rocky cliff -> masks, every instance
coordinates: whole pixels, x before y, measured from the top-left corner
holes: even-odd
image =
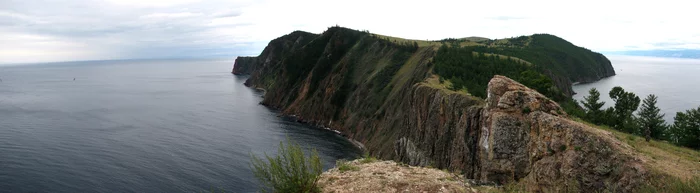
[[[255,64],[257,64],[257,57],[240,57],[236,58],[232,72],[233,74],[240,75],[248,75],[252,72],[255,71],[255,67],[256,67],[260,66]]]
[[[648,175],[642,161],[635,155],[630,147],[614,138],[612,134],[568,119],[559,105],[540,94],[506,77],[496,76],[489,82],[488,97],[482,114],[483,118],[478,145],[480,169],[478,179],[503,183],[514,180],[524,180],[531,191],[560,192],[566,190],[611,190],[627,192],[642,184]]]
[[[303,122],[320,127],[338,130],[347,137],[362,142],[372,155],[385,159],[392,159],[413,165],[443,168],[462,173],[468,178],[500,183],[523,181],[534,191],[557,191],[568,188],[630,191],[643,180],[645,169],[629,153],[625,146],[618,143],[606,133],[569,120],[559,105],[533,90],[503,76],[496,76],[488,84],[487,99],[480,99],[462,91],[448,90],[432,72],[432,57],[436,55],[437,46],[422,46],[384,38],[369,33],[334,27],[319,35],[302,32],[295,32],[272,41],[259,57],[236,60],[235,73],[252,74],[245,85],[267,89],[262,104],[282,110],[282,114],[293,115]]]
[[[569,120],[559,105],[533,90],[506,77],[496,76],[489,82],[488,97],[483,105],[467,96],[454,93],[450,94],[440,90],[431,90],[424,86],[416,86],[416,91],[406,100],[412,100],[406,134],[395,141],[395,159],[414,165],[430,165],[441,168],[446,168],[463,173],[465,177],[482,181],[503,184],[518,181],[527,184],[529,190],[537,192],[559,192],[571,190],[613,190],[627,192],[633,191],[635,187],[643,183],[648,175],[641,160],[637,159],[631,149],[614,138],[611,133],[600,130]],[[426,93],[424,97],[417,97],[416,93]]]

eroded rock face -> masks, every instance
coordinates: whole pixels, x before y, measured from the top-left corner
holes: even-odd
[[[430,162],[429,158],[420,150],[416,146],[412,141],[405,137],[403,137],[395,142],[395,148],[394,146],[395,153],[398,159],[407,164],[415,166],[429,166]]]
[[[503,184],[524,179],[531,191],[558,192],[575,190],[579,191],[592,190],[611,190],[627,192],[644,182],[646,172],[640,160],[635,159],[629,148],[618,141],[609,133],[569,120],[559,105],[540,94],[506,77],[496,76],[489,82],[487,103],[483,112],[484,121],[479,141],[479,162],[481,166],[478,179],[484,181],[492,181]]]
[[[406,109],[401,112],[407,119],[404,123],[406,128],[401,134],[415,144],[418,152],[424,152],[420,154],[412,154],[423,156],[429,161],[429,165],[440,168],[444,168],[466,174],[466,178],[473,178],[472,174],[478,168],[476,143],[481,122],[481,111],[484,102],[460,93],[450,92],[417,84],[412,91],[411,96],[405,98]],[[403,154],[395,157],[395,159],[409,163],[408,161],[422,159],[415,157],[407,157]],[[400,153],[405,146],[397,146]]]

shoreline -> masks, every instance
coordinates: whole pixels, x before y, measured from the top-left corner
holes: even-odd
[[[319,130],[324,130],[332,132],[339,136],[343,137],[345,139],[356,147],[360,149],[362,153],[366,153],[366,149],[364,144],[352,138],[338,130],[329,127],[322,124],[315,124],[309,121],[304,120],[304,119],[299,116],[295,115],[288,115],[281,113],[280,112],[278,116],[287,118],[294,119],[295,122],[301,123],[307,126],[309,126]],[[269,106],[262,104],[261,105],[274,109],[279,110],[279,109]]]
[[[356,140],[349,137],[345,134],[338,130],[334,129],[333,129],[322,124],[314,124],[296,115],[287,115],[281,112],[279,112],[277,117],[282,117],[282,116],[293,119],[297,122],[321,130],[325,130],[333,132],[337,135],[341,136],[342,137],[359,149],[364,153],[367,151],[364,144]],[[256,91],[260,91],[262,92],[262,96],[260,97],[264,98],[264,96],[267,92],[267,90],[263,88],[259,87],[253,87]],[[272,109],[276,110],[280,110],[280,109],[270,106],[263,104],[260,102],[259,104]],[[247,87],[251,88],[251,86],[243,84]],[[236,75],[241,76],[238,74],[233,74]]]

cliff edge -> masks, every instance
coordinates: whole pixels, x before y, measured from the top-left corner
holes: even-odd
[[[321,34],[297,32],[272,40],[259,57],[235,61],[241,67],[233,72],[251,75],[245,84],[252,87],[262,88],[267,91],[261,104],[278,109],[285,115],[293,115],[301,121],[314,126],[337,130],[344,136],[362,143],[370,154],[379,158],[393,160],[415,166],[430,166],[464,174],[465,178],[502,184],[521,182],[527,185],[529,190],[546,192],[575,189],[582,191],[591,189],[629,192],[648,179],[648,169],[627,145],[618,141],[610,133],[571,120],[559,105],[537,91],[504,76],[495,76],[487,83],[486,98],[473,97],[468,90],[450,89],[450,82],[433,73],[434,58],[439,52],[441,43],[398,39],[333,26]],[[492,55],[489,60],[518,61],[510,57]],[[536,70],[532,64],[519,62],[513,67]],[[554,88],[543,88],[547,90],[558,90]],[[557,77],[567,77],[559,73]],[[594,68],[602,72],[606,70]]]

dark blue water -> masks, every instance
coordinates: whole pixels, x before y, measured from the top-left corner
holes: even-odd
[[[605,107],[613,106],[614,102],[610,98],[608,93],[614,86],[620,86],[627,91],[633,92],[643,100],[648,94],[654,94],[658,96],[658,105],[661,110],[667,123],[672,124],[676,112],[683,112],[688,109],[700,107],[700,73],[700,60],[696,59],[663,58],[630,56],[608,56],[612,63],[617,75],[593,83],[577,85],[573,86],[573,90],[577,93],[574,98],[580,101],[587,95],[590,88],[596,88],[601,94],[602,101],[606,102]]]
[[[229,74],[233,60],[182,60],[152,61],[116,61],[49,64],[7,67],[0,66],[0,179],[0,192],[198,192],[202,191],[251,192],[258,190],[258,183],[249,169],[250,154],[275,153],[278,145],[287,136],[305,146],[318,149],[326,168],[331,167],[336,159],[357,157],[360,151],[343,138],[331,132],[312,128],[278,117],[276,112],[258,104],[262,94],[241,84],[247,79]]]

